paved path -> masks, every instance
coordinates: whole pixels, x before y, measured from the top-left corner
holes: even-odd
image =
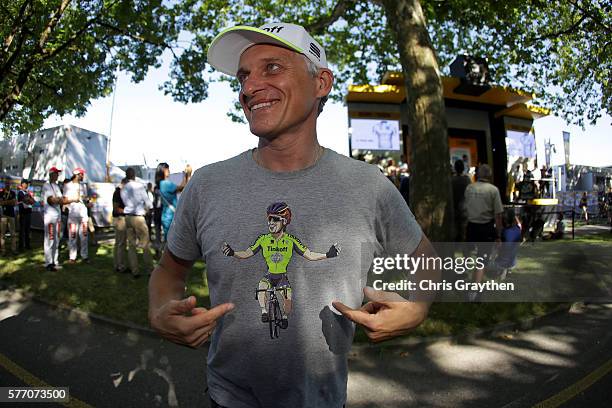
[[[354,347],[350,357],[349,395],[348,408],[380,407],[530,407],[553,396],[571,397],[567,406],[606,406],[612,379],[609,373],[612,368],[612,306],[593,306],[572,313],[551,317],[529,331],[501,333],[492,336],[455,343],[445,342],[409,347]],[[87,318],[80,314],[63,312],[26,299],[17,292],[0,292],[0,385],[30,385],[42,382],[52,386],[70,386],[70,394],[78,400],[71,406],[126,407],[208,407],[205,392],[205,349],[196,351],[174,345],[142,332],[122,328]]]

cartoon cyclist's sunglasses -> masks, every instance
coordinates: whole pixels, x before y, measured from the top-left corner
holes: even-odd
[[[268,217],[269,222],[271,220],[275,222],[284,222],[285,220],[285,218],[277,216],[271,215],[269,216]]]

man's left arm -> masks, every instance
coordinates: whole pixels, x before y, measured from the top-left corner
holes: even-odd
[[[362,325],[371,341],[378,342],[408,333],[418,326],[426,317],[431,303],[434,299],[436,292],[419,290],[421,281],[437,282],[440,278],[440,270],[425,269],[429,263],[418,262],[410,271],[411,279],[416,285],[415,290],[411,290],[407,298],[395,292],[381,291],[366,287],[364,293],[368,302],[360,308],[353,309],[339,302],[333,303],[337,310],[354,322]],[[380,176],[376,192],[376,237],[384,252],[390,257],[408,255],[412,258],[426,259],[436,257],[436,252],[428,239],[423,233],[414,216],[396,187],[384,177]]]
[[[407,299],[394,292],[376,290],[367,286],[364,290],[364,295],[369,301],[359,309],[353,309],[338,301],[333,302],[333,306],[348,319],[363,326],[368,337],[373,342],[379,342],[391,339],[395,337],[407,334],[413,330],[423,322],[427,316],[429,308],[435,297],[435,291],[417,291],[414,299]],[[429,240],[423,235],[421,240],[415,251],[411,255],[411,257],[433,257],[437,256],[435,251]],[[439,281],[440,277],[440,271],[420,268],[414,274],[417,283],[424,280]]]

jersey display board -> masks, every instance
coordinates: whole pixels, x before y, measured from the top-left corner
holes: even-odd
[[[458,160],[464,161],[465,168],[468,169],[477,165],[478,164],[477,145],[477,141],[474,139],[459,138],[453,137],[449,137],[449,149],[451,160],[451,164],[453,164]]]
[[[523,173],[527,171],[536,169],[536,152],[535,137],[533,133],[526,131],[511,130],[507,129],[506,132],[507,159],[507,172],[511,172],[517,181],[521,181],[522,177],[519,173]]]
[[[535,138],[533,134],[529,132],[511,130],[507,130],[507,135],[506,139],[507,151],[509,157],[518,157],[530,159],[536,159],[536,151]]]
[[[351,137],[351,148],[362,150],[391,150],[400,151],[400,142],[399,121],[395,120],[363,119],[351,119],[352,136]]]

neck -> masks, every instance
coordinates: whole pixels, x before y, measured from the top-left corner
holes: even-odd
[[[321,155],[323,150],[319,144],[315,133],[312,135],[284,135],[271,140],[260,137],[258,147],[254,153],[254,160],[261,166],[276,172],[287,172],[300,170],[314,165]]]

